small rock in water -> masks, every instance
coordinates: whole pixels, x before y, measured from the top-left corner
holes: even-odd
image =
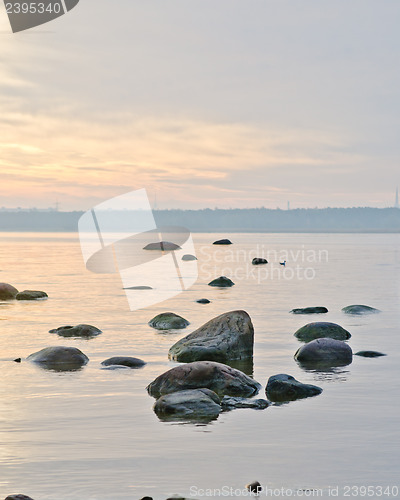
[[[11,495],[7,496],[5,500],[34,500],[30,497],[22,494],[14,494],[16,495]]]
[[[29,290],[25,290],[21,292],[19,292],[16,296],[16,300],[43,300],[48,298],[48,296],[46,292],[40,291]]]
[[[0,300],[10,300],[15,299],[16,296],[19,292],[16,288],[11,285],[7,283],[0,283]]]
[[[266,259],[262,258],[253,258],[252,263],[252,265],[257,265],[268,264],[268,261]]]
[[[147,323],[154,328],[160,330],[177,329],[181,329],[185,328],[190,324],[188,320],[172,312],[164,312],[166,313],[161,313],[156,316]]]
[[[194,255],[188,254],[186,254],[182,256],[182,260],[185,261],[190,261],[199,260]]]
[[[300,308],[292,309],[289,313],[296,314],[316,314],[327,313],[328,309],[325,307],[320,306],[317,306],[313,307]]]
[[[306,368],[319,368],[335,366],[344,366],[350,364],[352,361],[352,349],[346,342],[329,338],[319,338],[304,345],[297,350],[294,357],[300,364]]]
[[[308,384],[304,384],[298,381],[292,376],[285,374],[279,374],[270,377],[266,387],[266,394],[269,400],[275,402],[280,402],[293,401],[297,399],[301,399],[311,397],[319,394],[323,391],[320,387]]]
[[[241,408],[264,409],[268,407],[269,405],[268,401],[261,399],[255,399],[236,397],[224,396],[221,402],[221,406],[225,409]]]
[[[174,243],[166,241],[163,241],[159,242],[151,243],[142,248],[145,250],[154,250],[169,251],[178,250],[182,248],[178,245]]]
[[[220,400],[216,393],[206,388],[186,390],[175,392],[161,396],[156,402],[153,409],[157,415],[161,415],[172,416],[180,418],[197,418],[213,419],[217,417],[221,411]]]
[[[17,363],[21,363],[22,359],[20,358],[15,358],[17,359],[12,360]]]
[[[143,367],[146,363],[146,362],[138,358],[132,357],[117,356],[106,359],[100,363],[104,366],[108,366],[117,365],[132,368],[138,368]]]
[[[235,283],[231,280],[228,278],[224,276],[222,276],[220,277],[215,279],[208,283],[209,286],[218,287],[230,287],[234,286]]]
[[[59,335],[63,337],[93,337],[101,334],[102,332],[101,330],[91,325],[85,324],[81,324],[74,326],[62,326],[55,329],[50,330],[49,333],[54,333]]]
[[[258,481],[256,481],[251,483],[250,483],[245,486],[247,490],[254,494],[258,495],[258,494],[262,492],[263,489],[261,485]]]
[[[222,240],[218,240],[212,243],[215,245],[230,245],[233,243],[228,239],[220,239]]]
[[[64,371],[72,371],[80,368],[88,363],[89,359],[85,354],[78,349],[73,347],[56,346],[54,347],[48,347],[43,349],[28,356],[27,359],[46,369]]]
[[[209,304],[211,301],[209,299],[203,298],[204,299],[200,299],[196,301],[197,303],[204,304]]]
[[[386,354],[380,352],[368,350],[363,350],[365,351],[360,351],[356,353],[355,354],[355,355],[364,357],[373,358],[377,357],[386,356]]]
[[[347,340],[351,337],[350,333],[339,325],[334,323],[324,322],[317,322],[313,323],[310,323],[302,327],[295,332],[294,336],[300,340],[306,342],[320,338],[329,338],[339,340]]]
[[[143,497],[139,500],[153,500],[153,498],[148,496],[144,496],[146,497]]]
[[[347,314],[357,315],[368,314],[378,313],[381,311],[379,310],[369,306],[363,305],[351,305],[343,308],[342,309],[343,312]]]

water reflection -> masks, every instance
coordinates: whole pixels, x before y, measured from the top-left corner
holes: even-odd
[[[324,382],[346,382],[351,371],[343,367],[348,365],[324,367],[314,367],[306,366],[298,362],[299,365],[304,371],[313,375],[314,380]]]
[[[247,358],[249,359],[239,360],[232,360],[224,362],[224,364],[225,364],[244,373],[249,376],[253,378],[254,372],[254,363],[253,358]]]

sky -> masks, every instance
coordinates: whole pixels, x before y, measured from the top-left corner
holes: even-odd
[[[159,208],[244,208],[251,207],[290,208],[366,206],[383,207],[393,205],[396,187],[400,182],[400,32],[398,25],[400,10],[399,0],[339,0],[322,2],[318,0],[121,0],[81,0],[72,11],[52,22],[21,33],[12,34],[3,3],[0,8],[0,207],[50,207],[58,203],[61,210],[87,210],[98,203],[131,190],[146,188],[151,202]]]

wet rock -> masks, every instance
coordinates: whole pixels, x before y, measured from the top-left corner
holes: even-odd
[[[183,390],[203,388],[207,388],[220,395],[226,395],[248,397],[257,394],[261,387],[259,383],[254,380],[240,371],[220,363],[208,361],[199,361],[178,366],[171,369],[158,377],[146,387],[149,394],[157,398],[163,395]]]
[[[146,363],[146,362],[138,358],[133,357],[121,356],[116,356],[106,359],[100,363],[104,366],[109,366],[118,365],[131,368],[139,368],[143,367]]]
[[[231,311],[212,319],[190,334],[180,340],[170,348],[168,356],[172,360],[183,362],[203,361],[203,360],[224,362],[230,360],[237,360],[249,358],[253,357],[254,329],[250,317],[245,311]]]
[[[245,486],[248,491],[256,495],[257,495],[262,492],[263,489],[261,485],[258,481],[257,481],[250,483]]]
[[[160,314],[156,316],[151,320],[147,323],[152,327],[159,330],[178,329],[182,329],[186,327],[190,324],[187,320],[180,316],[174,313],[170,312],[166,312]]]
[[[34,500],[30,497],[22,494],[14,494],[16,495],[11,495],[7,496],[5,500]]]
[[[296,314],[316,314],[327,313],[328,309],[325,307],[320,306],[317,306],[313,307],[299,308],[293,309],[289,312],[291,313]]]
[[[51,370],[57,370],[64,371],[75,370],[80,368],[88,363],[89,359],[85,354],[78,349],[73,347],[56,346],[54,347],[48,347],[43,349],[28,356],[28,360],[37,364],[44,368]]]
[[[48,298],[48,297],[47,293],[42,291],[24,290],[24,291],[20,292],[15,296],[16,300],[43,300]]]
[[[365,351],[360,351],[354,354],[358,356],[372,358],[386,356],[386,354],[380,352],[368,350],[363,350]]]
[[[220,239],[222,240],[218,240],[214,242],[213,241],[213,245],[230,245],[233,243],[228,239]]]
[[[65,337],[93,337],[101,334],[102,332],[101,330],[91,325],[85,324],[81,324],[74,326],[62,326],[55,329],[50,330],[49,333],[54,333],[60,336]]]
[[[209,304],[211,301],[209,299],[203,298],[204,299],[200,299],[196,301],[197,303],[204,304]]]
[[[19,293],[17,289],[11,285],[7,283],[0,283],[0,300],[10,300],[15,299],[16,295]]]
[[[308,384],[305,384],[298,381],[292,376],[285,374],[279,374],[270,377],[266,387],[266,394],[268,399],[273,402],[282,402],[311,397],[319,394],[323,391],[320,387]]]
[[[314,368],[329,366],[342,366],[352,363],[352,350],[348,344],[339,340],[328,338],[321,338],[312,341],[304,345],[297,350],[294,357],[299,363],[305,367]]]
[[[142,249],[147,250],[152,250],[169,251],[178,250],[182,248],[178,245],[174,243],[166,241],[162,241],[160,242],[156,242],[148,244]]]
[[[221,411],[220,400],[216,393],[206,388],[198,388],[200,389],[184,390],[175,392],[161,396],[156,402],[153,408],[157,415],[167,415],[176,417],[195,418],[216,418]]]
[[[221,402],[221,406],[225,409],[244,408],[261,409],[266,409],[269,405],[268,401],[261,399],[254,399],[238,397],[224,396]]]
[[[186,254],[182,256],[182,260],[185,261],[190,261],[199,260],[194,255],[188,254]]]
[[[15,358],[17,359],[12,360],[17,363],[21,363],[22,359],[20,358]]]
[[[342,308],[343,313],[354,315],[371,314],[380,312],[380,310],[374,308],[369,306],[363,305],[352,305]]]
[[[294,336],[302,341],[307,342],[320,338],[329,338],[339,340],[346,340],[350,338],[351,334],[346,330],[339,325],[334,323],[324,322],[316,322],[314,323],[310,323],[304,326],[295,332]]]
[[[268,261],[266,259],[262,258],[253,258],[252,263],[252,265],[259,265],[268,264]]]
[[[222,276],[220,277],[215,279],[208,283],[209,286],[218,287],[229,287],[234,286],[235,283],[231,280],[228,278],[224,276]]]

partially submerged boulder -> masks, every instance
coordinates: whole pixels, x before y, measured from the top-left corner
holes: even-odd
[[[169,251],[178,250],[182,248],[178,245],[174,243],[166,241],[159,241],[161,242],[156,242],[147,244],[143,249],[146,250],[152,250]]]
[[[159,330],[180,329],[186,328],[190,323],[184,318],[172,312],[164,312],[166,313],[161,313],[156,316],[147,323],[154,328]]]
[[[180,340],[171,347],[168,354],[169,359],[181,362],[189,362],[206,360],[224,362],[230,360],[237,360],[249,358],[253,357],[254,329],[250,317],[245,311],[238,310],[225,313],[217,317],[212,319],[190,334]]]
[[[289,313],[296,314],[318,314],[327,313],[328,311],[329,310],[325,307],[321,306],[317,306],[313,307],[309,307],[292,309]]]
[[[19,293],[17,289],[11,285],[7,283],[0,283],[0,300],[11,300],[15,299],[16,295]]]
[[[228,278],[224,276],[222,276],[220,277],[215,279],[208,283],[209,286],[218,287],[230,287],[234,286],[235,283],[231,280]]]
[[[46,292],[40,291],[29,290],[25,290],[21,292],[20,292],[15,296],[16,300],[44,300],[48,298],[48,296]]]
[[[195,302],[202,304],[209,304],[211,301],[209,299],[203,298],[198,300]]]
[[[228,239],[220,239],[222,240],[218,240],[212,243],[215,245],[230,245],[233,243]]]
[[[266,394],[268,399],[273,402],[278,402],[293,401],[299,399],[311,397],[319,394],[323,391],[320,387],[309,384],[305,384],[298,381],[292,376],[285,374],[279,374],[270,377],[266,387]]]
[[[147,391],[154,397],[158,398],[162,395],[184,390],[191,389],[207,388],[215,392],[220,395],[225,395],[249,397],[257,394],[261,387],[259,383],[254,380],[240,371],[220,363],[208,361],[198,361],[191,363],[177,366],[169,370],[158,377],[147,386]]]
[[[37,364],[46,369],[63,371],[76,370],[88,363],[89,359],[85,354],[78,349],[73,347],[56,346],[54,347],[48,347],[43,349],[28,356],[28,360]]]
[[[268,263],[267,259],[263,258],[253,258],[252,263],[252,265],[259,265],[268,264]]]
[[[306,325],[297,330],[294,334],[295,337],[302,341],[307,342],[320,338],[329,338],[339,340],[347,340],[351,337],[350,333],[339,325],[334,323],[324,322],[314,322]]]
[[[50,330],[49,333],[54,333],[60,336],[65,337],[82,337],[87,338],[94,337],[99,335],[103,332],[96,327],[86,324],[80,324],[75,326],[62,326],[55,329]]]
[[[5,500],[34,500],[30,497],[22,494],[13,494],[15,495],[11,495],[7,496]]]
[[[355,355],[363,357],[372,358],[386,356],[386,354],[380,352],[368,350],[362,350],[364,351],[360,351],[354,354]]]
[[[138,358],[125,356],[114,356],[103,361],[100,363],[104,366],[112,366],[116,365],[121,366],[132,368],[140,368],[147,364],[146,363],[146,362]]]
[[[343,312],[347,314],[355,315],[370,314],[378,313],[381,311],[379,310],[369,306],[363,305],[351,305],[343,308],[342,309]]]
[[[196,256],[190,254],[187,254],[183,255],[181,260],[186,261],[193,261],[198,260]]]
[[[164,395],[159,398],[154,405],[153,409],[157,415],[177,418],[212,419],[217,418],[221,410],[220,399],[216,393],[209,389],[205,388],[184,390]]]
[[[344,366],[352,362],[352,349],[346,342],[329,338],[319,338],[308,343],[299,348],[295,354],[295,358],[300,364],[306,368],[315,368],[333,366]]]

